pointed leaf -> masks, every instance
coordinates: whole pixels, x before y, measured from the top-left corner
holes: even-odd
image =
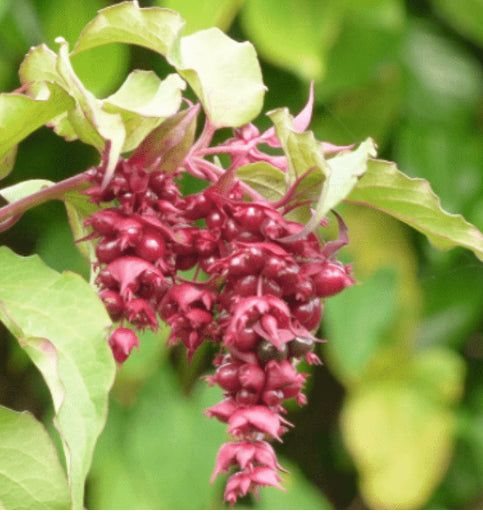
[[[16,255],[7,248],[0,248],[0,264],[2,271],[0,278],[0,318],[16,338],[42,374],[50,390],[56,414],[54,423],[61,436],[66,459],[73,509],[83,508],[84,481],[90,466],[95,443],[105,423],[108,394],[114,378],[115,367],[111,352],[105,340],[105,330],[111,322],[100,299],[81,277],[69,272],[60,274],[50,269],[36,256],[24,258]]]
[[[126,140],[123,147],[123,151],[129,151],[137,147],[144,138],[166,118],[175,114],[181,105],[182,93],[186,86],[184,81],[176,74],[169,75],[162,82],[153,71],[135,70],[130,74],[117,92],[102,101],[105,112],[121,114],[126,130]]]
[[[286,238],[285,241],[295,240],[306,235],[317,228],[324,217],[335,207],[348,196],[355,185],[360,178],[366,171],[369,158],[376,156],[376,150],[375,145],[372,139],[367,139],[355,151],[344,153],[333,158],[328,161],[330,172],[323,184],[320,196],[313,214],[303,230],[298,233]]]
[[[364,176],[358,182],[346,201],[371,207],[380,210],[389,214],[427,236],[430,242],[438,249],[448,249],[459,246],[472,250],[479,259],[483,261],[483,235],[476,227],[469,223],[460,215],[450,214],[443,210],[439,199],[434,193],[426,180],[410,178],[397,169],[394,163],[378,160],[371,160],[368,164],[368,169]]]
[[[269,201],[276,201],[281,199],[284,195],[286,191],[285,174],[279,169],[266,162],[259,162],[255,163],[249,164],[240,167],[236,170],[237,178],[260,194]]]
[[[263,84],[261,72],[254,47],[248,42],[239,43],[233,40],[216,28],[211,28],[180,39],[172,48],[168,55],[168,60],[187,81],[201,101],[208,117],[215,127],[235,127],[245,124],[257,116],[262,108],[265,88]]]
[[[59,114],[71,108],[74,104],[73,99],[61,87],[52,83],[44,82],[42,93],[37,99],[21,94],[15,93],[8,93],[0,94],[0,158],[7,166],[11,166],[12,150],[16,145],[31,133]]]
[[[19,413],[0,406],[0,504],[3,509],[21,509],[25,510],[46,509],[70,509],[68,484],[54,444],[42,424],[36,420],[34,416],[28,412]]]
[[[324,157],[324,153],[321,143],[315,139],[313,132],[309,131],[300,133],[294,130],[294,119],[286,107],[270,111],[268,115],[274,124],[276,135],[280,142],[288,162],[288,167],[286,175],[286,182],[288,186],[293,185],[298,177],[302,175],[311,169],[318,170],[326,177],[330,174],[330,169]]]
[[[196,128],[196,122],[199,109],[199,104],[178,113],[164,121],[160,126],[151,132],[137,148],[131,156],[130,161],[138,164],[152,171],[163,171],[169,173],[175,172],[178,166],[183,160],[188,153],[193,142]]]
[[[150,8],[140,8],[136,2],[124,2],[101,10],[98,14],[85,28],[79,38],[73,51],[74,55],[89,49],[115,42],[140,45],[166,55],[169,49],[178,36],[184,24],[179,14],[171,10],[154,7]]]

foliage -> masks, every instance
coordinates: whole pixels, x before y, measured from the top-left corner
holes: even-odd
[[[477,471],[483,441],[474,426],[481,411],[481,383],[477,375],[479,314],[483,305],[483,269],[469,252],[438,253],[392,217],[423,233],[436,248],[464,247],[483,259],[483,235],[474,227],[483,223],[481,188],[482,137],[477,115],[483,78],[475,45],[483,40],[476,2],[439,1],[413,6],[400,0],[329,2],[248,0],[215,0],[207,7],[191,0],[152,2],[158,6],[174,8],[181,14],[126,2],[95,13],[106,4],[97,0],[60,6],[60,0],[26,1],[0,4],[0,41],[8,51],[0,55],[0,85],[4,91],[17,87],[15,71],[29,46],[34,45],[20,67],[21,90],[0,95],[0,177],[6,177],[1,194],[13,207],[98,162],[98,150],[111,175],[120,156],[136,149],[149,133],[159,148],[179,125],[182,96],[189,87],[216,129],[242,126],[260,114],[265,90],[261,74],[269,86],[265,109],[278,107],[259,123],[274,128],[288,162],[286,174],[266,162],[239,166],[236,176],[261,196],[277,202],[292,187],[315,207],[295,210],[292,218],[306,224],[305,232],[313,231],[335,206],[349,227],[351,242],[342,259],[355,262],[354,274],[361,284],[328,301],[324,316],[326,368],[317,372],[309,395],[341,408],[341,417],[316,433],[310,456],[295,448],[296,434],[287,440],[289,501],[311,509],[364,504],[374,508],[465,507],[474,506],[483,478]],[[23,355],[27,355],[43,376],[52,397],[54,424],[61,438],[57,454],[40,421],[2,407],[0,428],[6,441],[1,472],[13,484],[0,487],[0,504],[6,507],[83,507],[84,483],[104,421],[115,366],[103,337],[110,320],[91,287],[74,271],[89,279],[89,269],[71,242],[88,234],[82,222],[96,208],[76,191],[50,196],[65,201],[70,222],[40,205],[38,222],[29,211],[4,237],[20,253],[39,253],[49,267],[36,257],[23,258],[2,247],[0,284],[1,320],[19,342],[20,351],[10,339],[4,350],[9,379],[36,374]],[[212,390],[192,382],[205,370],[212,355],[206,348],[188,368],[180,352],[170,358],[157,337],[145,335],[140,353],[133,355],[116,377],[106,429],[98,441],[88,484],[87,505],[92,508],[220,508],[221,489],[208,487],[208,478],[223,431],[199,414],[214,399]],[[21,493],[9,449],[37,459],[26,479],[44,479],[40,496],[37,481]],[[315,108],[310,131],[301,130],[287,108],[299,110],[311,80],[315,80]],[[172,160],[183,159],[194,135],[194,121],[189,117]],[[298,414],[297,424],[318,424],[331,407],[318,405]],[[342,402],[333,394],[334,378],[328,391],[316,391],[318,377],[330,373],[346,390]],[[49,400],[28,388],[24,393],[40,403],[39,415],[49,427]],[[279,508],[280,492],[267,489],[256,508]],[[72,144],[60,144],[45,129],[20,142],[45,123]],[[331,153],[319,140],[358,147]],[[0,396],[0,401],[13,409],[24,409],[22,400]],[[195,190],[200,184],[192,177],[183,180],[186,191]],[[80,249],[92,257],[92,244],[86,240]],[[375,139],[383,156],[399,164],[376,158]],[[173,474],[173,461],[190,463]],[[329,474],[336,474],[339,484],[330,487]],[[41,462],[50,462],[48,480]],[[33,448],[28,437],[42,441]],[[333,442],[340,435],[346,448]],[[443,206],[468,218],[447,213]],[[150,68],[126,73],[130,67]]]

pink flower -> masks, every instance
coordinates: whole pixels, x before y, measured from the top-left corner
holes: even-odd
[[[253,468],[254,464],[259,464],[264,465],[273,470],[284,470],[278,463],[273,448],[266,441],[244,441],[242,442],[227,442],[220,448],[217,456],[215,469],[211,478],[211,483],[213,483],[217,476],[221,473],[225,473],[229,471],[230,467],[237,465],[243,470],[249,469]]]
[[[224,498],[232,507],[239,497],[245,496],[249,491],[253,491],[258,498],[258,486],[273,486],[285,491],[287,491],[279,484],[281,479],[275,470],[265,466],[260,466],[253,469],[251,472],[247,471],[243,471],[236,473],[229,478],[226,485]]]
[[[262,405],[256,405],[245,408],[240,408],[230,415],[228,419],[228,432],[235,436],[243,436],[257,432],[267,433],[279,441],[282,441],[279,435],[281,430],[281,424],[292,425],[275,412],[274,412],[267,407]]]

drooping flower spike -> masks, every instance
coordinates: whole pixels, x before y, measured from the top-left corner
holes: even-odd
[[[96,249],[99,293],[113,321],[121,324],[112,332],[109,342],[115,359],[121,365],[140,342],[133,330],[158,329],[160,319],[171,327],[168,344],[184,343],[190,360],[200,344],[210,341],[218,345],[220,354],[214,359],[215,374],[205,378],[209,385],[218,385],[223,391],[222,401],[205,411],[206,415],[227,424],[227,433],[233,438],[219,450],[212,479],[233,469],[226,485],[225,500],[231,504],[251,491],[258,497],[259,487],[272,486],[282,489],[279,464],[270,442],[279,441],[292,425],[286,417],[285,401],[294,399],[300,406],[308,402],[303,390],[307,375],[297,371],[297,365],[303,358],[310,364],[321,364],[314,350],[315,344],[323,342],[315,336],[323,315],[322,299],[337,294],[354,283],[349,266],[344,266],[335,260],[336,252],[348,242],[347,230],[341,218],[335,213],[339,226],[339,239],[323,243],[315,234],[299,235],[305,226],[286,218],[297,205],[297,187],[303,175],[279,202],[271,202],[254,193],[250,201],[246,196],[247,188],[236,179],[236,167],[249,163],[265,161],[285,172],[287,165],[286,157],[266,155],[256,147],[262,143],[281,148],[273,128],[261,134],[253,124],[235,130],[235,137],[215,147],[207,148],[213,132],[209,126],[175,169],[163,170],[162,158],[151,146],[157,139],[148,137],[128,160],[120,160],[113,175],[106,180],[103,166],[89,172],[94,185],[85,192],[99,205],[109,202],[110,206],[93,213],[86,222],[93,232],[86,239],[97,239]],[[216,177],[213,184],[198,193],[183,196],[176,179],[184,172]],[[313,106],[313,89],[311,85],[308,103],[293,120],[294,131],[303,132],[310,122]],[[217,153],[229,153],[232,163],[226,172],[204,158]],[[179,273],[193,268],[194,276],[190,281]],[[195,115],[197,108],[190,107],[181,122]],[[325,145],[326,152],[340,151],[347,148]]]

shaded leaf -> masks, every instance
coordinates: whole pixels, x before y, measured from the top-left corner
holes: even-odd
[[[302,473],[301,469],[288,460],[282,458],[278,458],[280,464],[284,469],[289,470],[287,474],[282,474],[282,485],[287,491],[286,493],[273,487],[263,487],[260,491],[260,500],[256,505],[256,509],[285,510],[317,510],[332,509],[332,506],[328,500],[316,486]]]
[[[325,63],[327,52],[333,43],[339,30],[339,25],[345,9],[341,2],[334,0],[328,0],[324,2],[301,2],[297,0],[285,0],[281,3],[277,0],[246,0],[242,14],[242,22],[245,30],[263,57],[274,65],[290,70],[307,80],[319,79],[323,77],[325,70]]]
[[[479,46],[483,45],[483,4],[478,0],[461,0],[457,3],[447,0],[432,0],[436,13],[441,16],[457,30],[475,41]]]
[[[215,26],[226,32],[229,28],[232,22],[243,3],[245,0],[211,0],[208,2],[199,2],[199,0],[157,0],[155,3],[161,7],[169,8],[174,10],[179,13],[186,22],[186,26],[184,30],[185,35]]]
[[[172,48],[168,56],[168,60],[191,86],[202,103],[208,117],[216,128],[227,127],[238,127],[248,122],[258,115],[262,108],[265,89],[262,79],[261,71],[253,45],[247,42],[236,42],[227,36],[217,28],[210,28],[180,39]]]
[[[162,82],[153,71],[135,70],[127,78],[118,91],[102,101],[105,112],[121,114],[126,131],[126,138],[122,151],[132,151],[148,134],[165,119],[175,114],[181,105],[182,97],[182,92],[185,88],[185,82],[176,74],[169,75]]]
[[[50,390],[56,414],[54,423],[61,436],[65,454],[73,508],[83,508],[84,481],[90,466],[95,443],[104,425],[106,414],[108,394],[114,377],[114,360],[105,339],[105,330],[111,322],[100,299],[84,280],[77,275],[68,272],[59,274],[49,268],[36,256],[26,258],[17,256],[7,248],[0,248],[0,259],[2,271],[0,278],[0,317],[41,372]]]
[[[483,234],[460,215],[449,214],[441,208],[440,200],[433,192],[428,182],[424,180],[410,178],[398,170],[394,163],[378,160],[371,160],[368,164],[367,171],[346,199],[346,201],[363,205],[378,209],[391,215],[427,236],[431,243],[438,249],[448,249],[459,246],[472,250],[480,260],[483,260]]]
[[[143,507],[147,509],[199,509],[220,507],[222,477],[213,486],[209,486],[209,477],[213,469],[218,448],[225,440],[226,426],[205,417],[201,411],[221,399],[220,391],[200,383],[189,397],[181,392],[176,376],[168,362],[164,362],[157,372],[138,393],[137,400],[130,408],[122,409],[114,403],[105,434],[101,437],[95,459],[92,476],[96,483],[91,509],[126,509]],[[106,468],[112,469],[112,473],[106,472]]]
[[[45,509],[69,509],[70,505],[68,484],[54,444],[41,423],[37,421],[33,415],[28,412],[19,413],[0,406],[0,504],[3,509],[22,509],[26,510]]]
[[[16,145],[7,150],[0,158],[0,180],[6,177],[12,170],[14,166],[17,153],[18,145]]]
[[[363,377],[371,361],[376,355],[379,348],[387,343],[387,337],[386,332],[394,323],[398,305],[396,298],[396,277],[394,271],[389,269],[380,269],[369,278],[365,280],[362,286],[355,285],[329,301],[324,312],[324,317],[330,343],[325,348],[331,362],[331,366],[337,373],[344,384],[355,383]],[[370,297],[371,301],[366,300]]]

